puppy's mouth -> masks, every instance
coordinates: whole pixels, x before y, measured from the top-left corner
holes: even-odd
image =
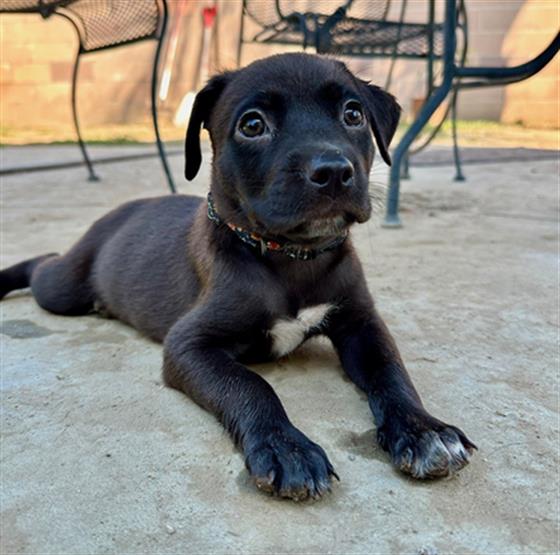
[[[295,212],[292,206],[271,202],[268,198],[264,201],[255,201],[238,204],[237,213],[243,213],[246,218],[245,222],[232,220],[234,224],[251,231],[257,235],[275,241],[286,242],[308,247],[317,247],[328,240],[347,235],[349,227],[356,223],[362,223],[368,220],[371,214],[372,207],[368,197],[364,198],[342,203],[334,201],[317,206]]]
[[[300,246],[308,248],[317,248],[326,243],[342,236],[346,236],[351,225],[360,220],[356,215],[347,213],[329,216],[311,217],[306,221],[279,226],[267,225],[263,222],[258,223],[253,227],[258,235],[269,239]]]
[[[345,233],[352,223],[356,221],[355,216],[349,215],[340,215],[332,217],[327,217],[314,219],[301,223],[285,232],[284,235],[289,239],[307,242],[340,235]]]
[[[349,228],[355,223],[362,223],[368,220],[371,214],[371,205],[362,207],[350,206],[346,209],[331,207],[301,216],[297,218],[289,217],[270,217],[257,220],[257,228],[263,235],[274,236],[290,242],[306,245],[317,244],[327,239],[347,234]]]

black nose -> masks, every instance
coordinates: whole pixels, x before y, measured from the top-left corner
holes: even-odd
[[[337,154],[333,156],[322,155],[313,158],[310,165],[308,175],[309,180],[313,186],[317,187],[320,192],[332,196],[334,196],[349,187],[353,186],[354,168],[351,162],[346,158],[341,155]]]

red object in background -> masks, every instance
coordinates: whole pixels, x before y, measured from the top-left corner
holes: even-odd
[[[213,4],[202,8],[201,12],[202,16],[203,30],[196,72],[192,90],[184,96],[174,116],[174,122],[176,126],[182,126],[186,124],[190,115],[196,94],[196,90],[198,90],[208,81],[210,70],[210,53],[213,33],[217,16],[217,6]]]
[[[208,7],[203,8],[203,18],[204,26],[207,28],[212,26],[217,13],[217,9],[215,5],[214,6]]]

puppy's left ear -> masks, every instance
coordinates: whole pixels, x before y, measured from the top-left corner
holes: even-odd
[[[397,127],[400,118],[401,108],[394,96],[380,88],[365,81],[361,80],[363,95],[366,105],[367,114],[378,148],[383,159],[390,167],[391,159],[388,149]]]
[[[230,81],[234,72],[225,72],[212,78],[207,84],[196,96],[191,113],[185,139],[185,176],[188,181],[192,180],[197,174],[202,161],[200,143],[200,134],[201,126],[208,130],[208,124],[210,117],[215,105],[226,86]]]

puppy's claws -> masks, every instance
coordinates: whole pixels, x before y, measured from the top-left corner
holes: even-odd
[[[255,477],[254,480],[256,487],[261,490],[270,493],[274,493],[274,482],[276,475],[275,471],[271,470],[267,476],[263,476]]]
[[[477,446],[466,437],[466,436],[460,429],[453,427],[454,431],[457,433],[463,444],[464,448],[470,453],[468,454],[472,455],[476,449],[477,452],[479,450]]]

